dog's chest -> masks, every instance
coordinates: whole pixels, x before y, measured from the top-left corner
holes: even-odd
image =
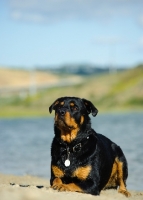
[[[78,143],[73,145],[66,144],[66,145],[61,147],[60,149],[61,155],[59,162],[60,162],[60,159],[65,169],[67,170],[71,168],[77,164],[78,164],[78,160],[77,159],[82,152],[81,153],[82,149],[82,144],[80,143]]]
[[[67,169],[71,168],[73,166],[80,166],[81,164],[80,162],[86,159],[87,160],[88,160],[87,155],[88,157],[91,152],[90,151],[90,146],[92,141],[93,143],[93,138],[89,135],[81,139],[75,140],[74,142],[68,143],[64,142],[60,140],[58,140],[55,136],[52,146],[52,162],[57,165],[57,164]],[[83,155],[86,153],[86,156]]]
[[[71,143],[66,143],[59,140],[55,138],[53,142],[52,149],[52,170],[54,174],[55,177],[58,177],[66,179],[67,178],[68,180],[72,178],[77,178],[81,180],[86,180],[92,170],[91,159],[91,155],[95,149],[95,144],[93,148],[94,138],[92,135],[87,135],[86,137],[82,138],[80,138]],[[92,152],[91,150],[92,148]]]
[[[72,172],[74,168],[78,168],[76,167],[80,166],[80,158],[83,152],[83,143],[81,143],[81,141],[76,142],[72,143],[58,142],[57,144],[57,140],[53,140],[55,141],[52,146],[52,165],[54,165],[58,166],[64,170],[66,174],[67,172],[68,174]]]

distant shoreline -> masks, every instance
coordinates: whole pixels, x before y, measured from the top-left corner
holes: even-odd
[[[48,117],[53,118],[54,114],[55,113],[49,114],[48,109],[48,107],[46,111],[46,112],[41,113],[39,112],[31,112],[27,110],[27,112],[20,112],[22,113],[17,112],[13,112],[9,113],[10,112],[5,112],[4,114],[0,113],[0,119],[14,119],[21,118],[19,119],[30,118],[43,118]],[[111,110],[105,110],[99,111],[98,115],[113,114],[117,115],[119,114],[123,114],[123,115],[136,113],[141,114],[143,113],[143,108],[141,109],[129,110],[125,109],[121,110],[115,110],[109,111]]]
[[[48,107],[58,98],[62,96],[76,96],[80,98],[84,98],[89,100],[96,106],[100,113],[137,112],[143,112],[143,68],[142,66],[115,73],[108,73],[97,75],[86,76],[82,76],[62,74],[52,74],[47,72],[43,72],[35,71],[37,72],[15,70],[5,69],[0,69],[0,117],[8,118],[13,117],[20,117],[49,116]],[[6,87],[10,87],[14,89],[14,91],[10,90]],[[20,87],[22,89],[19,91]]]

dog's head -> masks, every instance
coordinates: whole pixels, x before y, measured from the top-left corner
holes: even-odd
[[[98,111],[94,105],[88,100],[75,97],[62,97],[55,100],[55,102],[49,107],[49,111],[51,114],[52,110],[55,110],[55,126],[59,128],[61,131],[65,131],[69,132],[73,130],[79,130],[80,128],[84,123],[87,118],[89,119],[88,115],[89,115],[91,112],[93,116],[96,116],[98,112]]]

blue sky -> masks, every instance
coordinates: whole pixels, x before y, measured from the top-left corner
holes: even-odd
[[[34,67],[35,66],[57,66],[65,64],[70,64],[89,63],[95,65],[99,65],[103,68],[105,65],[122,66],[130,67],[143,62],[143,1],[141,0],[1,0],[0,3],[0,66]]]

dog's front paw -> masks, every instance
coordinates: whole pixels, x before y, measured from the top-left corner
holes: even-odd
[[[65,191],[71,191],[69,187],[67,186],[69,185],[63,184],[59,187],[59,189],[58,190],[62,192]]]
[[[50,187],[53,188],[55,190],[62,191],[66,191],[79,192],[83,192],[83,191],[80,187],[73,183],[65,184],[63,184],[61,179],[59,178],[55,178],[53,182],[53,185]]]
[[[57,190],[61,192],[64,191],[70,191],[68,187],[66,185],[62,184],[55,184],[51,186],[53,187],[52,188],[55,190]]]
[[[55,178],[53,182],[53,185],[50,187],[53,188],[55,190],[60,190],[60,189],[62,186],[62,182],[60,178]]]
[[[54,190],[63,191],[70,191],[69,187],[68,186],[68,185],[62,183],[61,179],[57,178],[53,181],[53,185],[51,186]]]

